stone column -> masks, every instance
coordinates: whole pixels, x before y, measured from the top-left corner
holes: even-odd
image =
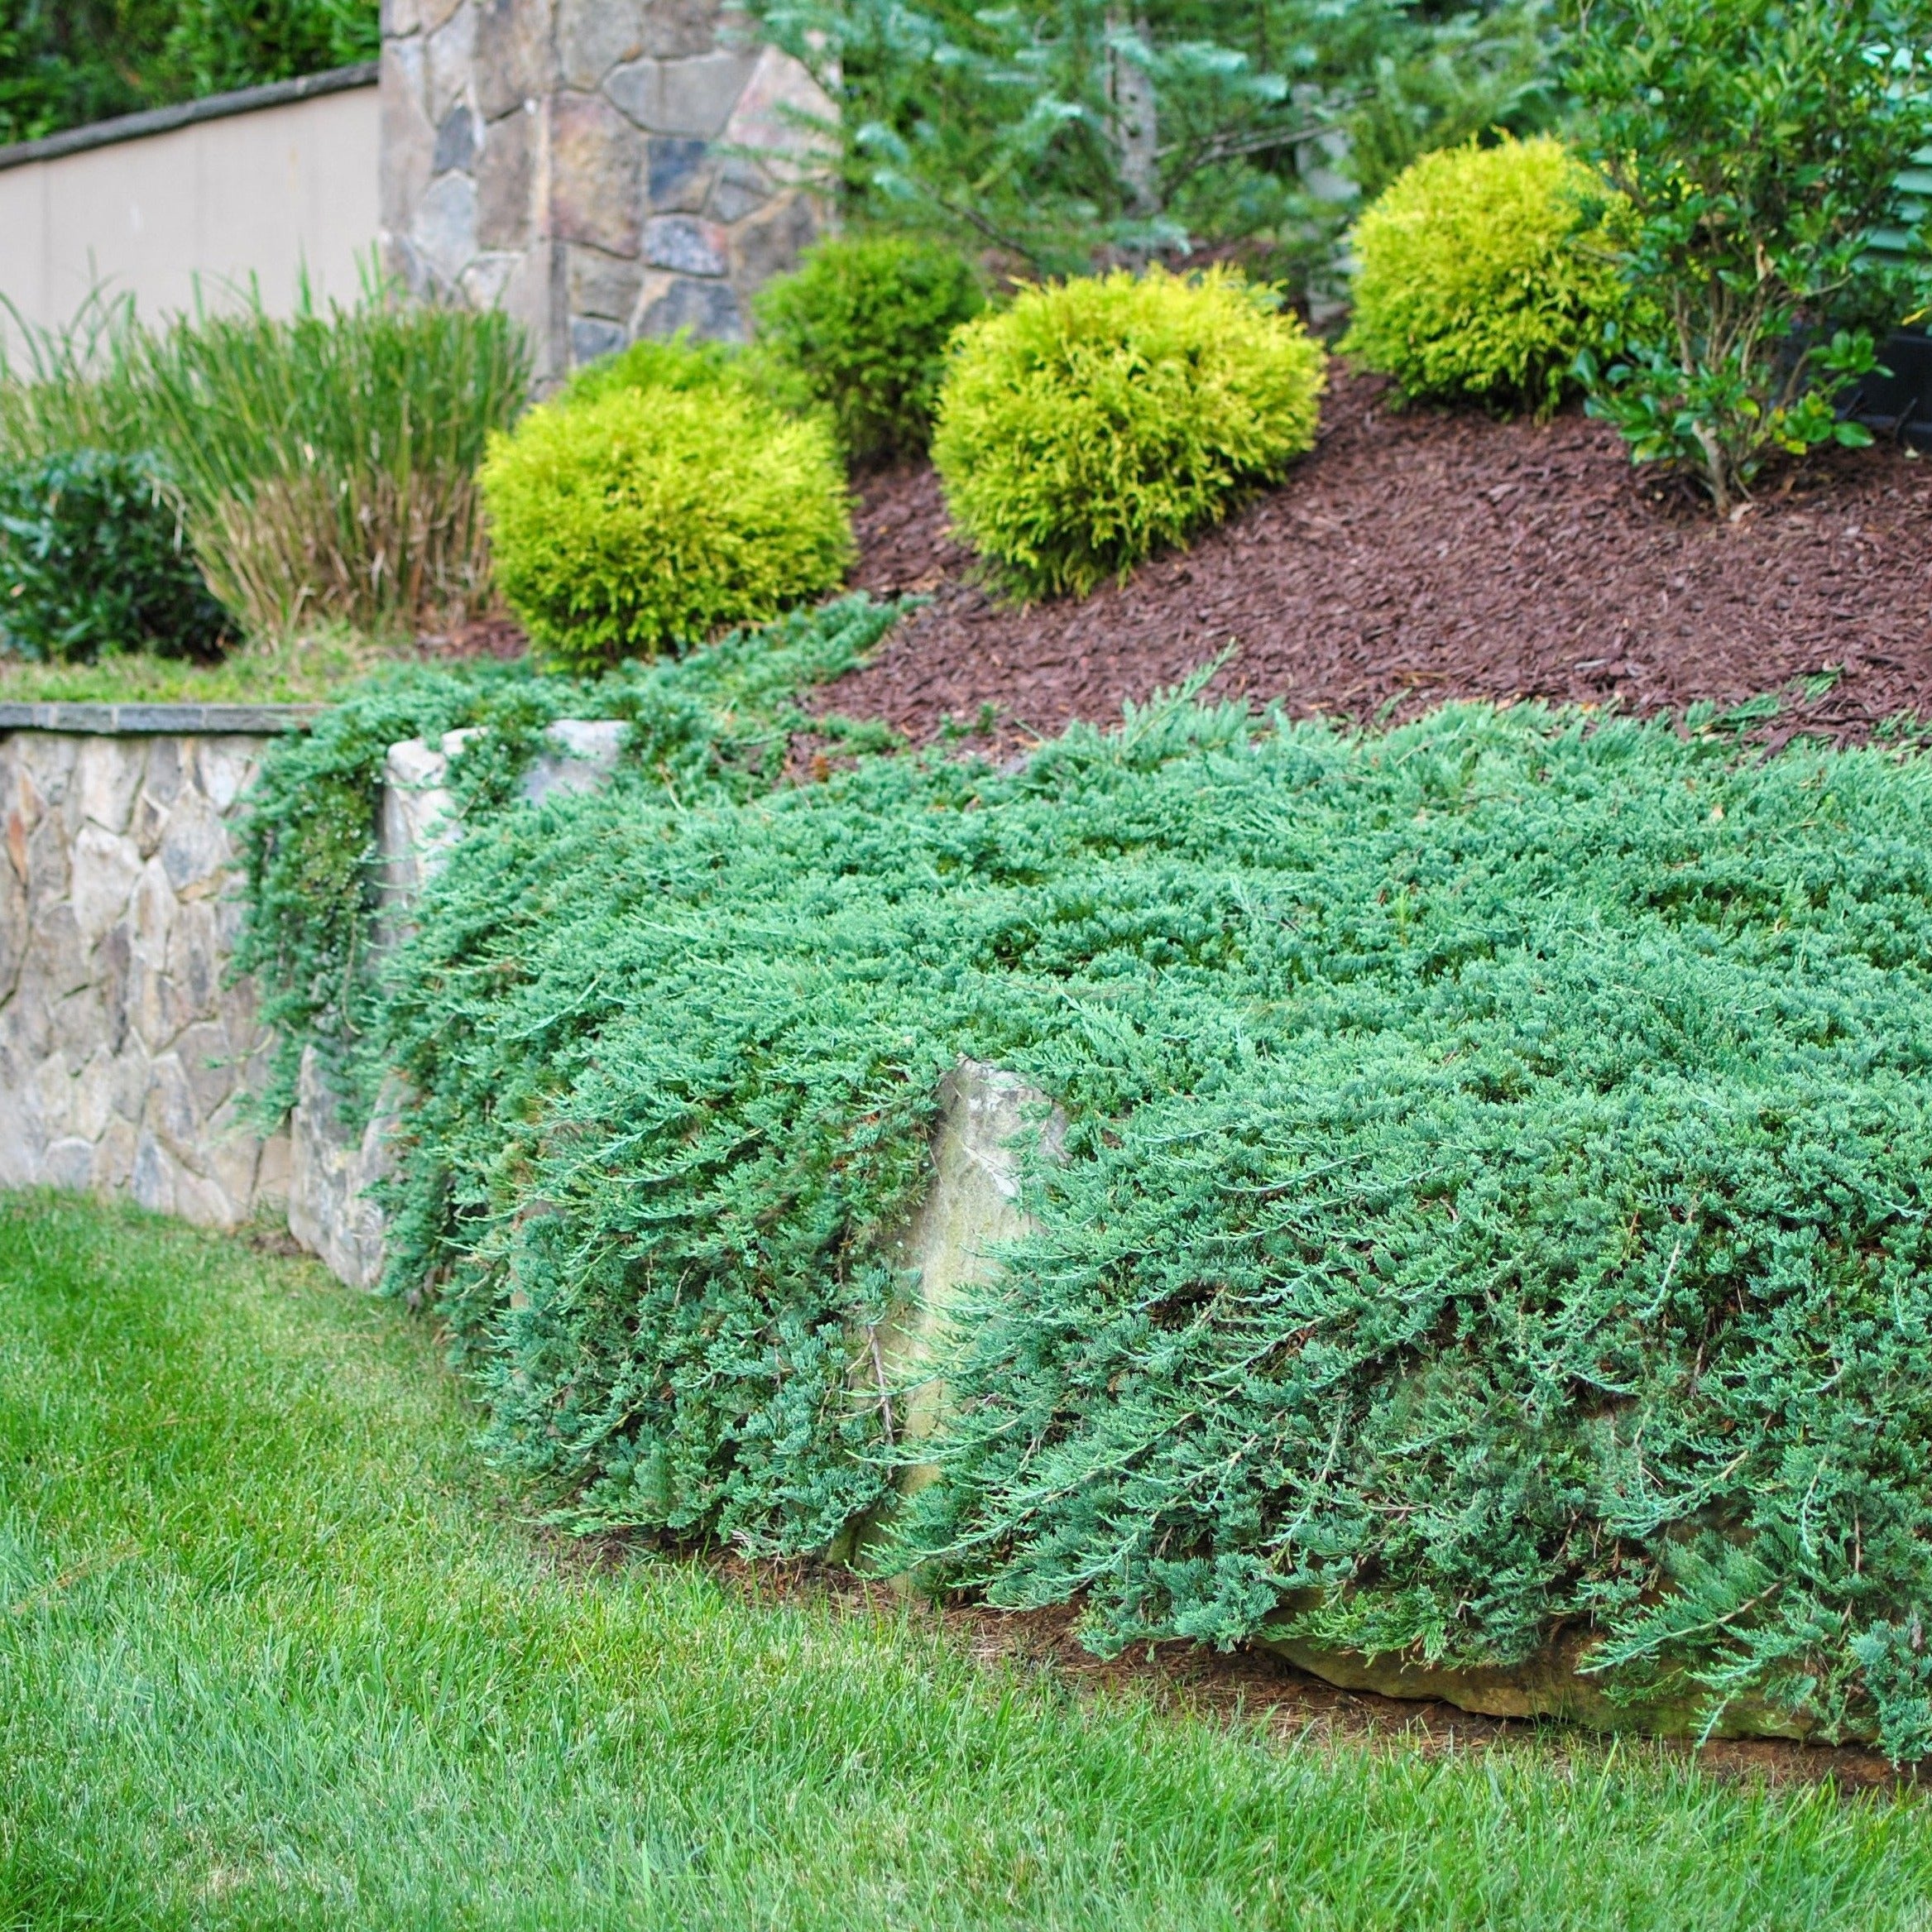
[[[765,280],[791,267],[822,223],[823,209],[808,186],[816,158],[798,114],[830,119],[833,107],[798,63],[755,41],[746,17],[723,0],[382,0],[382,250],[385,266],[422,296],[506,308],[530,330],[541,384],[640,336],[693,335],[740,341],[748,333],[748,299]]]

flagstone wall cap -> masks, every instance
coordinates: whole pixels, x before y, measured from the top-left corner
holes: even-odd
[[[319,704],[206,704],[137,702],[0,702],[0,733],[26,731],[91,736],[263,736],[305,730],[327,707]]]

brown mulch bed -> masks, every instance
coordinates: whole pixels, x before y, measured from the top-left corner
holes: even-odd
[[[1766,485],[1740,520],[1720,525],[1687,488],[1633,471],[1613,430],[1574,413],[1544,426],[1435,409],[1393,410],[1383,383],[1336,366],[1319,444],[1285,483],[1185,553],[1150,562],[1122,586],[1023,610],[1001,605],[976,583],[971,559],[948,539],[937,479],[923,468],[875,477],[861,491],[860,587],[932,595],[869,664],[822,694],[824,709],[885,719],[919,742],[994,716],[994,746],[1055,733],[1076,717],[1105,722],[1231,646],[1238,652],[1208,693],[1282,702],[1292,715],[1407,716],[1450,698],[1536,699],[1652,712],[1779,694],[1774,742],[1800,731],[1853,742],[1902,712],[1932,717],[1932,464],[1893,447],[1834,453]]]
[[[449,663],[487,659],[506,662],[522,656],[529,650],[529,639],[520,622],[504,613],[472,618],[453,633],[422,633],[415,640],[418,655],[433,662]]]

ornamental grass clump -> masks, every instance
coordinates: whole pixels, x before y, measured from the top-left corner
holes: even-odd
[[[932,450],[955,526],[1021,596],[1083,595],[1165,548],[1183,545],[1286,471],[1314,442],[1326,374],[1324,354],[1271,290],[1219,267],[1186,279],[1156,268],[1139,277],[1123,271],[1027,290],[1007,309],[969,324],[956,335]]]
[[[146,423],[184,504],[196,552],[214,592],[249,632],[273,636],[331,617],[371,631],[447,627],[490,602],[490,559],[474,476],[490,434],[511,422],[526,399],[530,355],[520,328],[504,314],[402,305],[378,288],[353,307],[314,308],[305,296],[292,318],[271,318],[256,301],[237,313],[198,316],[132,336],[123,348]]]
[[[846,484],[832,435],[822,423],[790,419],[726,383],[678,389],[616,387],[588,401],[535,409],[513,434],[495,438],[479,478],[488,510],[500,588],[538,648],[556,666],[590,670],[630,657],[690,646],[734,626],[759,622],[839,585],[854,550]]]
[[[1409,166],[1361,216],[1350,237],[1356,260],[1352,324],[1340,347],[1416,396],[1468,398],[1547,413],[1563,398],[1577,357],[1628,304],[1604,230],[1616,218],[1608,182],[1553,137],[1468,146],[1426,155]]]

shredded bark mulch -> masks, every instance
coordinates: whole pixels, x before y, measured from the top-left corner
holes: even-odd
[[[418,655],[433,662],[456,662],[483,659],[506,661],[523,656],[529,650],[529,639],[520,622],[506,614],[499,613],[472,618],[458,629],[448,633],[422,633],[415,640]]]
[[[1768,693],[1781,702],[1756,735],[1777,744],[1798,731],[1855,742],[1903,712],[1932,719],[1932,463],[1892,446],[1834,453],[1767,482],[1738,520],[1720,525],[1689,487],[1633,470],[1614,431],[1575,412],[1544,425],[1431,408],[1393,409],[1384,383],[1334,367],[1320,444],[1287,481],[1187,552],[1157,559],[1091,597],[1014,608],[980,587],[972,559],[948,538],[937,480],[925,468],[874,477],[861,491],[859,586],[880,592],[930,592],[932,602],[891,636],[874,662],[820,694],[825,710],[885,720],[920,743],[950,728],[992,750],[1054,734],[1076,717],[1105,722],[1231,647],[1237,653],[1207,692],[1359,720],[1409,716],[1450,698],[1534,699],[1656,713],[1709,700],[1724,710]]]

